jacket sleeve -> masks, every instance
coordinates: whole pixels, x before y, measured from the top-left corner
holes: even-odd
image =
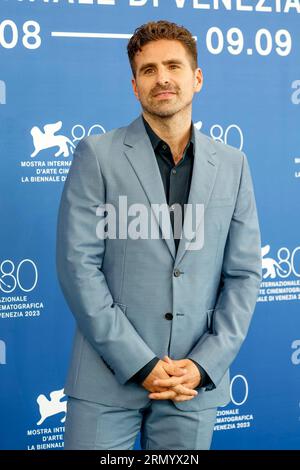
[[[130,382],[131,381],[142,384],[143,382],[146,378],[151,372],[159,361],[160,359],[157,357],[156,357],[153,359],[141,369],[132,377],[130,378]]]
[[[201,365],[196,362],[195,360],[191,359],[197,367],[198,367],[201,379],[200,382],[197,387],[195,387],[196,390],[203,387],[208,387],[210,383],[212,383],[208,375]],[[186,358],[189,359],[191,358]]]
[[[115,373],[116,378],[122,385],[147,363],[156,356],[143,340],[118,305],[114,301],[101,268],[105,249],[105,240],[98,237],[96,231],[96,226],[99,221],[96,210],[99,205],[105,203],[105,188],[100,166],[89,138],[84,138],[77,146],[75,150],[72,163],[63,190],[58,214],[57,227],[56,262],[58,278],[61,288],[68,305],[76,320],[79,328],[89,342]]]
[[[236,356],[246,336],[255,307],[261,280],[261,248],[260,233],[255,200],[251,176],[246,156],[243,153],[240,183],[235,206],[226,242],[224,253],[219,293],[213,313],[211,329],[202,336],[187,356],[198,362],[208,374],[212,382],[207,388],[207,390],[215,388],[219,383]]]

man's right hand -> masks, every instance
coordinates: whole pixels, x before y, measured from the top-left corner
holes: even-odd
[[[185,375],[186,371],[185,369],[176,365],[160,360],[159,361],[150,373],[145,379],[142,383],[143,387],[150,392],[160,392],[170,390],[170,389],[176,392],[176,397],[175,401],[182,401],[191,400],[198,392],[181,384],[181,378]],[[178,383],[173,386],[169,388],[153,385],[153,381],[157,379],[166,379],[174,376],[179,378],[174,380]]]

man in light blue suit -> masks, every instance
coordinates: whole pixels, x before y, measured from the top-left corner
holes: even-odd
[[[58,218],[57,243],[57,268],[60,285],[77,325],[65,393],[69,396],[66,423],[65,445],[67,449],[131,449],[140,430],[142,449],[210,449],[217,408],[229,402],[229,367],[235,358],[246,336],[255,306],[261,278],[261,243],[253,187],[245,153],[231,146],[215,141],[198,130],[191,120],[193,95],[201,90],[203,77],[197,62],[196,43],[188,30],[168,21],[148,22],[136,30],[127,47],[133,74],[133,90],[142,107],[142,114],[128,126],[82,139],[77,146],[62,195]]]

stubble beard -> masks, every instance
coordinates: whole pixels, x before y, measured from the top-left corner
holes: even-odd
[[[157,104],[150,104],[147,102],[140,102],[143,110],[147,112],[150,115],[154,117],[165,118],[170,118],[172,117],[189,106],[192,102],[192,100],[190,101],[184,105],[181,104],[183,103],[176,103],[172,106],[168,108],[168,106],[167,105],[165,110],[163,105]]]

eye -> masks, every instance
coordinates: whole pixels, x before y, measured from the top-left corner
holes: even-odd
[[[147,74],[153,72],[153,68],[149,68],[145,69],[144,73]]]
[[[171,64],[170,67],[171,69],[175,69],[180,67],[176,64]]]

